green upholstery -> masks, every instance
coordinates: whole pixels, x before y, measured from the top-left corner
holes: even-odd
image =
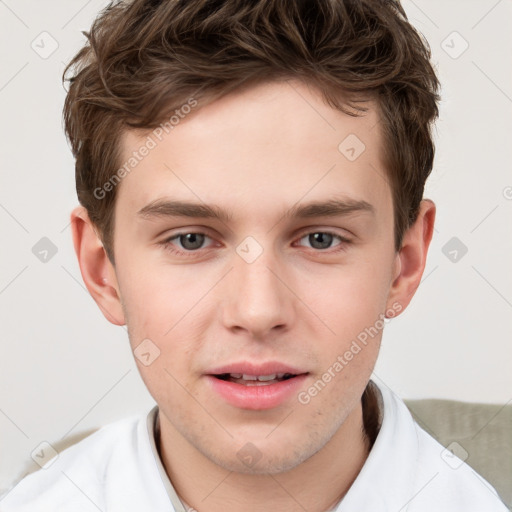
[[[507,506],[512,510],[512,401],[504,405],[470,403],[458,401],[435,399],[426,399],[422,400],[404,400],[418,424],[446,448],[454,442],[459,444],[452,444],[452,452],[462,458],[467,456],[465,462],[469,465],[495,488]]]

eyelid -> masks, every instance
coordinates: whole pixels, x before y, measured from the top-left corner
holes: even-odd
[[[181,236],[189,234],[203,235],[207,238],[215,242],[215,239],[203,230],[203,231],[191,229],[178,232],[164,238],[159,244],[166,246],[170,244]],[[209,248],[207,247],[203,247],[195,250],[189,250],[177,248],[176,251],[191,254],[198,253],[202,250]]]
[[[317,249],[301,245],[298,246],[305,247],[319,254],[331,254],[335,253],[344,249],[347,245],[352,243],[352,240],[333,231],[325,229],[314,229],[302,233],[297,239],[298,242],[304,238],[311,234],[318,233],[327,234],[339,239],[339,243],[333,246],[326,249]]]
[[[338,237],[344,241],[348,242],[352,240],[351,239],[352,234],[345,229],[343,229],[343,232],[351,234],[347,235],[338,232],[335,228],[319,227],[313,226],[315,227],[309,227],[301,229],[296,236],[298,238],[302,238],[308,234],[319,233],[323,233],[332,235]]]

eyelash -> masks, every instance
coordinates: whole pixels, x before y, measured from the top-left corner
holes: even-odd
[[[181,256],[189,256],[197,254],[202,250],[202,248],[194,250],[185,250],[177,249],[173,246],[172,241],[177,239],[181,236],[189,234],[202,235],[211,239],[213,239],[206,234],[198,231],[183,231],[185,232],[180,232],[162,241],[159,245],[163,246],[164,249],[174,255]],[[349,239],[342,236],[336,233],[329,231],[314,230],[303,233],[297,240],[301,240],[305,237],[311,234],[316,234],[318,233],[330,235],[339,239],[340,243],[336,245],[334,250],[326,249],[321,249],[309,248],[312,250],[320,254],[334,254],[346,250],[346,246],[352,243]]]

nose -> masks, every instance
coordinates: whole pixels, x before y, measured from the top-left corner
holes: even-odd
[[[254,261],[249,263],[235,253],[233,260],[234,269],[227,275],[225,294],[224,308],[222,313],[224,325],[233,332],[242,331],[254,338],[263,339],[271,335],[273,331],[284,331],[292,325],[294,312],[293,294],[290,290],[283,264],[279,263],[278,259],[270,250],[266,250]]]

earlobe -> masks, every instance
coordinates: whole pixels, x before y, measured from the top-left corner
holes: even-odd
[[[392,283],[387,305],[388,309],[393,304],[398,302],[402,307],[401,312],[405,309],[410,302],[416,291],[421,281],[425,266],[429,246],[432,238],[435,219],[436,206],[430,199],[424,199],[420,204],[420,209],[415,223],[406,231],[404,235],[401,249],[397,255],[396,267],[398,270],[395,275]]]
[[[71,211],[71,223],[73,242],[83,280],[89,292],[106,318],[115,325],[125,325],[125,320],[115,270],[111,263],[90,219],[84,207],[80,206]]]

